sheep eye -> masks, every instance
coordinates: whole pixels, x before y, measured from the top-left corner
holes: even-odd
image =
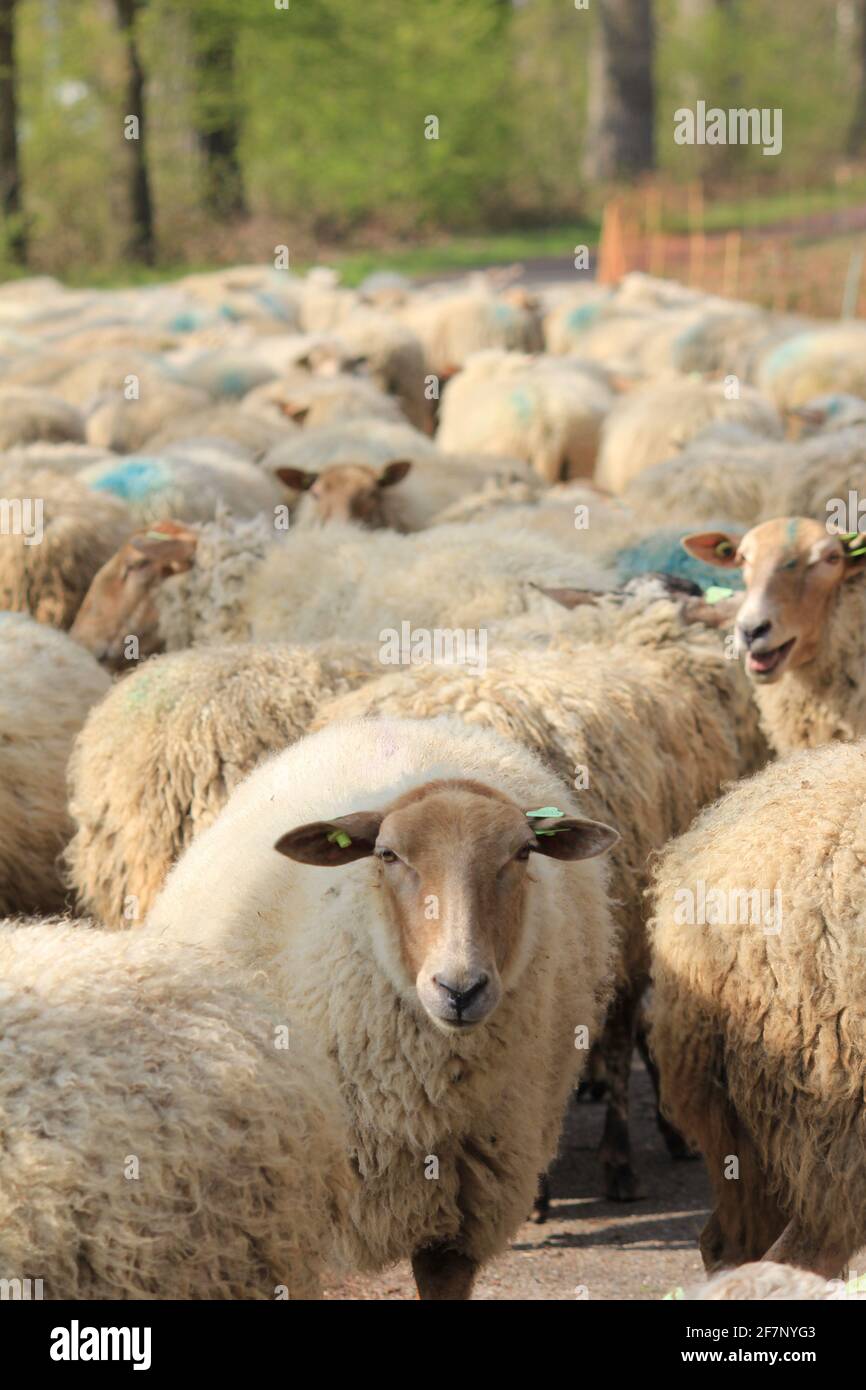
[[[396,853],[389,849],[384,849],[378,852],[378,856],[381,861],[387,863],[395,863],[398,859]]]
[[[517,851],[514,858],[519,861],[525,861],[529,858],[531,850],[531,846],[527,844]]]

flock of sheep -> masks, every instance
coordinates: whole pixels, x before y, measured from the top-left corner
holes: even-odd
[[[866,818],[866,520],[866,325],[795,320],[635,274],[611,288],[581,282],[531,294],[500,272],[423,290],[381,273],[353,291],[332,275],[244,267],[141,290],[74,293],[45,278],[0,286],[0,909],[0,1279],[43,1278],[48,1298],[315,1298],[324,1269],[374,1270],[408,1257],[421,1298],[469,1298],[476,1273],[530,1215],[543,1222],[564,1106],[579,1081],[607,1104],[599,1181],[609,1199],[633,1199],[642,1187],[629,1144],[628,1086],[637,1047],[660,1095],[659,1129],[673,1159],[703,1154],[716,1200],[700,1244],[710,1279],[694,1298],[833,1298],[850,1259],[866,1242]]]

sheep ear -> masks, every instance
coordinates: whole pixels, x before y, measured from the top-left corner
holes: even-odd
[[[306,824],[284,834],[273,846],[277,851],[298,862],[314,865],[332,867],[343,865],[372,854],[383,816],[381,812],[356,812],[331,820]]]
[[[275,472],[280,481],[290,488],[301,492],[307,490],[316,482],[318,475],[317,473],[289,467],[278,467]]]
[[[156,565],[173,573],[180,573],[190,569],[194,561],[197,539],[194,535],[162,535],[158,531],[134,536],[129,540],[132,548],[143,554]]]
[[[573,609],[578,606],[596,603],[602,596],[602,592],[572,588],[548,588],[538,585],[532,585],[546,596],[568,609]]]
[[[309,413],[310,407],[291,402],[281,401],[277,403],[280,411],[289,418],[299,424],[303,423]]]
[[[574,861],[598,856],[612,847],[620,838],[618,832],[606,824],[576,817],[550,818],[533,822],[533,829],[538,841],[531,846],[535,853],[563,860]]]
[[[724,568],[739,568],[741,562],[737,557],[742,536],[716,531],[701,533],[694,533],[681,538],[681,545],[689,555],[707,564]]]
[[[398,483],[408,474],[412,467],[412,462],[408,460],[391,461],[383,468],[378,478],[378,487],[387,487]]]

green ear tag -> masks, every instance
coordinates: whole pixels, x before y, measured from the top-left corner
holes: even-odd
[[[719,586],[709,586],[704,594],[704,600],[711,605],[719,602],[732,596],[734,592],[732,589]]]
[[[328,834],[327,838],[328,842],[335,843],[342,849],[349,847],[352,843],[351,838],[345,831],[338,830]]]
[[[565,813],[556,807],[550,806],[526,812],[526,818],[559,818],[563,817]]]

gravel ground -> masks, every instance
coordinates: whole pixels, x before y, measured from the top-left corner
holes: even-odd
[[[604,1104],[571,1104],[552,1184],[551,1218],[542,1227],[526,1222],[519,1230],[508,1252],[487,1266],[475,1286],[475,1299],[561,1300],[653,1300],[676,1288],[701,1282],[704,1273],[696,1240],[709,1211],[709,1188],[702,1162],[671,1162],[655,1126],[653,1094],[642,1066],[635,1064],[632,1093],[632,1133],[636,1165],[646,1196],[632,1203],[610,1203],[601,1198],[601,1176],[596,1154],[604,1118]],[[408,1264],[402,1264],[376,1276],[355,1276],[327,1286],[326,1299],[366,1300],[415,1298],[415,1290]]]

